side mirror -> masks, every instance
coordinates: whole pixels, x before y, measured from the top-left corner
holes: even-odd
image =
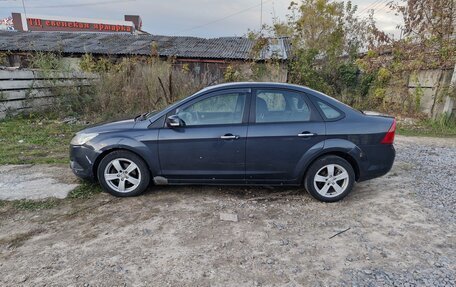
[[[168,117],[166,121],[167,126],[172,128],[177,127],[183,126],[184,125],[182,120],[176,115],[172,115]]]

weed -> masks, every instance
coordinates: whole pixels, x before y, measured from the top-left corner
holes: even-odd
[[[456,118],[444,114],[434,119],[424,119],[413,125],[398,124],[398,134],[414,136],[429,136],[452,137],[456,137]]]
[[[82,182],[82,184],[77,187],[72,191],[70,192],[69,197],[69,198],[78,199],[87,199],[91,198],[102,191],[100,186],[98,184],[89,182]]]

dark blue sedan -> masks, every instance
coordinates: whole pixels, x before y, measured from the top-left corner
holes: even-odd
[[[307,191],[318,200],[329,202],[337,201],[345,197],[352,189],[355,183],[384,175],[391,169],[395,156],[393,144],[396,125],[395,119],[390,117],[366,115],[324,94],[302,86],[276,83],[232,83],[208,87],[160,111],[142,115],[130,120],[115,122],[89,128],[79,132],[71,141],[70,158],[72,171],[79,177],[98,180],[105,190],[115,196],[135,196],[146,190],[152,182],[156,185],[196,184],[237,185],[271,185],[304,186]]]

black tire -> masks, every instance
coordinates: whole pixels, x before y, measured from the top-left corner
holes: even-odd
[[[316,199],[325,202],[335,202],[341,200],[351,192],[355,182],[355,174],[352,166],[349,162],[342,158],[334,155],[326,155],[328,156],[323,156],[315,160],[308,169],[304,181],[305,189]],[[333,166],[334,170],[333,175],[336,176],[338,171],[339,175],[344,177],[344,179],[337,180],[338,177],[331,177],[328,166]],[[318,172],[319,178],[329,178],[325,181],[321,181],[314,182],[316,178]],[[344,169],[348,175],[347,177],[343,174]],[[345,182],[345,177],[349,181]],[[321,192],[320,193],[317,189],[318,187]],[[327,192],[325,193],[325,188],[327,188]],[[337,184],[337,190],[335,189]]]
[[[97,170],[98,180],[103,189],[114,196],[121,197],[127,197],[136,196],[144,192],[149,186],[151,176],[148,168],[144,160],[134,153],[124,150],[119,150],[107,154],[101,161]],[[121,172],[127,173],[126,170],[130,163],[134,163],[138,169],[133,170],[131,174],[121,175],[127,177],[122,179],[124,187],[124,192],[114,189],[115,186],[120,184],[120,179],[115,179],[108,181],[105,177],[105,171],[109,164],[108,173],[116,173],[117,170],[112,162],[118,159],[122,168]],[[130,180],[134,180],[140,183],[131,183]]]

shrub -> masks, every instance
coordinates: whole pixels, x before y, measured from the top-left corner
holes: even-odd
[[[191,94],[208,85],[208,81],[204,77],[201,79],[181,69],[174,69],[171,63],[155,59],[145,62],[132,59],[125,59],[115,65],[108,71],[100,73],[100,79],[95,82],[93,99],[86,112],[91,117],[96,117],[101,114],[103,118],[109,118],[120,117],[145,112],[162,108],[175,101]]]

